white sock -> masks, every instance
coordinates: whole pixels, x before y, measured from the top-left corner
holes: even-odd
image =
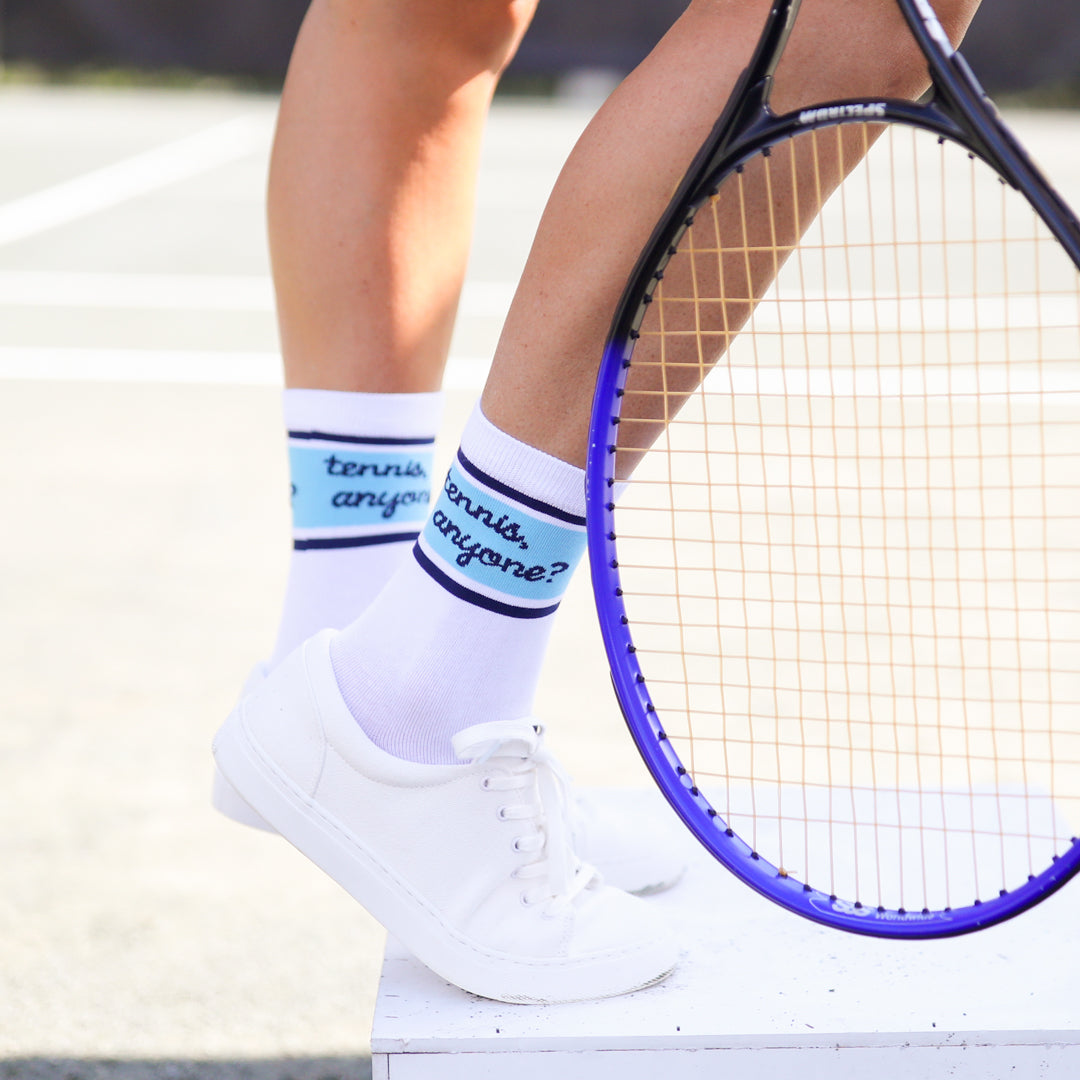
[[[442,411],[442,393],[376,394],[303,389],[285,390],[283,404],[289,444],[294,546],[279,631],[270,664],[274,666],[304,640],[323,628],[343,628],[365,609],[409,552],[429,512],[433,446]]]
[[[585,547],[583,471],[506,435],[485,418],[477,406],[465,429],[459,452],[410,559],[406,560],[364,614],[332,641],[331,656],[343,697],[369,738],[390,754],[418,762],[449,763],[457,760],[450,743],[454,733],[478,723],[529,717],[555,611]]]

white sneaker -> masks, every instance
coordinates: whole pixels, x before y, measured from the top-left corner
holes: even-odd
[[[338,882],[415,955],[445,979],[476,994],[509,1002],[552,1003],[611,996],[646,987],[662,979],[676,964],[677,948],[642,902],[602,883],[593,869],[574,855],[567,826],[562,772],[542,746],[541,731],[528,720],[474,726],[454,738],[455,751],[469,764],[436,766],[405,762],[382,751],[369,741],[342,701],[329,658],[330,630],[310,639],[270,674],[232,713],[215,738],[214,753],[222,774],[253,810]]]
[[[622,799],[616,809],[595,798],[573,793],[568,801],[573,850],[585,861],[598,869],[606,883],[638,896],[652,895],[669,889],[680,881],[686,870],[685,837],[673,824],[666,806],[655,792],[643,792],[633,800]],[[212,805],[220,812],[238,823],[273,833],[275,828],[245,800],[219,769],[215,769],[212,790]],[[265,679],[268,671],[261,663],[250,674],[239,697],[242,703]]]

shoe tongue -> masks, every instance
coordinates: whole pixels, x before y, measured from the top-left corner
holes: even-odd
[[[466,728],[453,736],[452,745],[455,753],[463,760],[475,763],[485,761],[497,754],[527,757],[535,753],[541,745],[542,728],[529,718],[519,720],[490,722]]]

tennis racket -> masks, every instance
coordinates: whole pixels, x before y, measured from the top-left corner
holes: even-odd
[[[774,0],[755,54],[637,263],[615,316],[596,386],[587,469],[590,556],[598,613],[618,700],[644,760],[678,815],[712,854],[750,886],[798,914],[846,930],[889,937],[924,938],[965,933],[1012,916],[1055,892],[1080,866],[1080,226],[1002,122],[925,0],[897,0],[932,74],[933,92],[921,100],[839,100],[777,116],[769,107],[771,80],[796,17],[799,0]]]

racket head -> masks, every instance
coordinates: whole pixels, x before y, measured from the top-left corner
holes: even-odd
[[[865,889],[851,888],[851,874],[842,872],[843,887],[831,880],[823,884],[811,874],[803,873],[799,856],[792,863],[772,837],[761,844],[754,815],[720,804],[708,786],[723,779],[718,770],[698,768],[694,758],[698,756],[686,731],[692,720],[673,723],[670,704],[654,691],[668,679],[655,673],[656,658],[643,643],[640,594],[655,590],[631,581],[627,572],[627,546],[624,524],[629,514],[622,499],[615,497],[625,476],[618,459],[626,447],[625,433],[636,415],[627,403],[633,396],[632,383],[642,340],[650,339],[652,313],[665,307],[672,310],[680,306],[664,300],[665,277],[670,278],[680,259],[694,267],[704,253],[721,248],[715,225],[708,243],[694,241],[695,222],[719,201],[732,199],[726,192],[744,176],[784,157],[794,161],[800,152],[783,148],[812,139],[873,142],[885,126],[964,158],[988,185],[1005,189],[1002,163],[995,147],[1012,156],[1012,164],[1023,171],[1029,164],[1011,136],[995,131],[992,137],[974,139],[967,133],[972,119],[948,109],[897,102],[833,102],[787,117],[769,118],[766,101],[762,106],[767,123],[754,123],[735,140],[721,123],[703,150],[638,263],[618,311],[599,373],[593,411],[587,472],[589,550],[597,609],[616,693],[628,725],[646,764],[678,815],[712,854],[751,887],[791,910],[816,921],[856,932],[895,938],[921,938],[954,935],[985,927],[1023,911],[1061,886],[1080,869],[1080,827],[1064,828],[1055,820],[1050,827],[1054,832],[1050,846],[1040,841],[1037,859],[1028,858],[1028,872],[1017,875],[1011,861],[1008,875],[998,888],[983,892],[978,854],[971,857],[975,865],[968,875],[973,888],[965,892],[963,884],[943,892],[936,886],[915,903],[890,902],[888,888],[868,900]],[[953,838],[948,825],[955,801],[977,802],[976,793],[959,788],[915,789],[915,810],[901,810],[900,805],[913,797],[900,775],[915,767],[910,763],[894,769],[895,783],[885,790],[897,806],[891,821],[871,821],[873,835],[861,833],[862,823],[853,809],[838,822],[830,820],[824,829],[849,833],[847,841],[857,862],[859,847],[882,843],[880,832],[891,834],[885,846],[894,845],[900,852],[897,860],[903,874],[909,863],[926,855],[904,853],[910,841],[895,838],[903,831],[905,814],[923,818],[911,835],[932,833],[942,852],[935,860],[934,872],[947,874]],[[1032,187],[1030,175],[1021,177],[1024,195],[1008,189],[1009,198],[1033,209],[1040,250],[1049,243],[1062,259],[1051,270],[1041,269],[1038,255],[1029,256],[1040,273],[1071,273],[1069,286],[1077,296],[1075,255],[1061,239],[1075,240],[1075,222],[1058,210],[1065,205],[1046,185]],[[1059,782],[1075,784],[1069,790],[1069,799],[1080,798],[1080,790],[1075,785],[1080,749],[1075,695],[1061,704],[1060,730],[1049,726],[1052,753],[1064,746],[1068,752],[1068,776]],[[935,426],[928,402],[940,396],[947,402],[966,395],[958,393],[945,366],[946,387],[928,390],[928,371],[916,372],[923,381],[922,392],[900,392],[899,401],[914,397],[924,412],[915,427],[923,429],[923,456],[931,457],[928,431]],[[711,381],[722,383],[722,392],[709,400],[738,399],[734,364],[728,371],[730,352],[721,360],[700,362],[704,387]],[[1001,805],[1011,805],[1011,798],[998,787],[984,807],[972,811],[961,842],[979,848],[984,827],[974,818],[1001,813]],[[760,783],[748,798],[771,800],[772,810],[761,818],[784,819],[783,804],[790,794],[776,768],[767,771],[776,791],[764,791],[769,785]],[[1040,382],[1036,396],[1051,394],[1063,367],[1068,368],[1067,385],[1080,361],[1076,325],[1068,327],[1070,353],[1064,364],[1056,364],[1049,383]],[[773,323],[783,322],[783,311],[800,299],[785,301],[776,289],[760,301],[749,322],[750,337],[760,336],[754,325],[771,306]],[[697,408],[699,426],[710,427],[710,405],[681,404],[683,391],[670,395],[679,400],[669,410],[667,441],[689,409]],[[718,328],[715,320],[703,334],[699,325],[694,335],[711,340],[714,352],[723,351],[717,343],[740,342],[734,331],[738,317]],[[815,373],[803,356],[797,397],[806,399],[804,412],[812,412],[813,398],[829,396],[813,392]],[[858,384],[861,372],[850,363],[830,368],[825,377],[831,386],[839,374],[849,381],[851,401],[859,402]],[[750,669],[755,656],[744,639],[739,659],[748,669],[742,693],[748,702],[754,691]],[[969,498],[992,485],[992,477],[986,473],[962,489],[953,499]],[[749,381],[758,383],[748,396],[760,402],[777,395],[761,392],[761,380],[768,365],[761,365]],[[1071,651],[1063,678],[1067,683],[1080,678],[1080,659],[1074,659]],[[638,538],[638,549],[654,550],[663,538],[662,531]],[[1045,594],[1063,585],[1063,570],[1046,576],[1041,586]],[[774,726],[806,722],[795,709],[773,719]],[[799,775],[792,789],[796,798],[807,796],[807,775]],[[677,522],[679,515],[668,502],[659,508],[658,515]],[[720,570],[721,576],[746,575],[746,569],[727,564]],[[894,357],[892,365],[903,386],[905,360]],[[903,313],[898,305],[892,333],[902,336]],[[1038,471],[1055,452],[1053,446],[1040,449]],[[726,419],[719,424],[730,429],[738,426],[728,405],[724,407]],[[989,652],[981,679],[992,681],[993,659]],[[1035,616],[1025,607],[1014,620],[1027,626]],[[1057,626],[1042,634],[1041,644],[1050,650]],[[713,710],[728,724],[733,710],[722,704]],[[1064,495],[1072,509],[1080,493],[1074,485]],[[1080,419],[1080,395],[1066,388],[1070,407],[1076,404]],[[656,586],[663,595],[676,595],[678,583]],[[1027,367],[1040,380],[1045,374],[1045,366],[1035,362]],[[894,527],[902,514],[876,524],[881,531]],[[822,821],[806,832],[803,849],[811,847],[810,832],[822,832]],[[828,635],[819,634],[818,655],[828,652]],[[1055,519],[1055,539],[1069,516],[1067,512]],[[854,311],[857,305],[850,296],[840,295],[839,302]],[[1012,647],[1027,649],[1011,640],[1025,635],[1015,631],[1005,635]],[[919,739],[918,724],[902,733],[905,737]],[[880,815],[876,795],[872,796],[870,818]],[[685,282],[698,276],[685,270],[675,275]],[[827,728],[836,718],[828,715],[815,718]],[[879,381],[885,376],[880,363],[870,375]],[[938,733],[949,726],[938,719],[930,728]],[[644,566],[653,555],[630,554]],[[973,311],[981,309],[978,295],[967,302]],[[715,487],[717,482],[706,476],[698,486]],[[985,430],[991,437],[1000,425],[986,423]],[[827,312],[833,299],[821,297],[822,310]],[[929,809],[923,797],[928,789],[934,805]],[[1041,735],[1022,735],[1020,741],[1042,739]],[[1000,582],[994,577],[986,590],[998,589]],[[741,718],[736,724],[745,735],[748,726]],[[895,246],[902,238],[899,229],[890,241]],[[629,480],[630,493],[643,481]],[[743,233],[742,247],[754,247]],[[982,388],[981,382],[972,396],[978,401]],[[710,595],[706,602],[719,605],[719,599]],[[733,590],[726,602],[738,603]],[[1025,552],[1027,558],[1036,559],[1033,549]],[[853,806],[856,798],[849,789],[847,795]],[[841,752],[851,754],[851,746],[841,746]],[[918,190],[918,175],[909,182]],[[1014,376],[1007,374],[1007,392]],[[871,868],[881,878],[880,865]],[[716,649],[718,657],[725,649],[719,644]],[[916,835],[915,846],[926,842]],[[723,521],[731,521],[731,515],[725,511]],[[755,600],[764,603],[768,598],[759,595]],[[712,702],[723,698],[721,689]],[[773,245],[788,250],[791,244]],[[863,787],[849,782],[848,789]],[[819,237],[823,250],[829,244]],[[736,440],[729,439],[733,454]],[[833,748],[825,745],[826,758]],[[693,297],[699,300],[696,282]],[[1031,815],[1030,806],[1020,813]],[[708,573],[718,575],[715,565]],[[1080,321],[1079,306],[1074,321]],[[926,820],[936,814],[939,821]],[[1045,535],[1039,542],[1047,547]]]

